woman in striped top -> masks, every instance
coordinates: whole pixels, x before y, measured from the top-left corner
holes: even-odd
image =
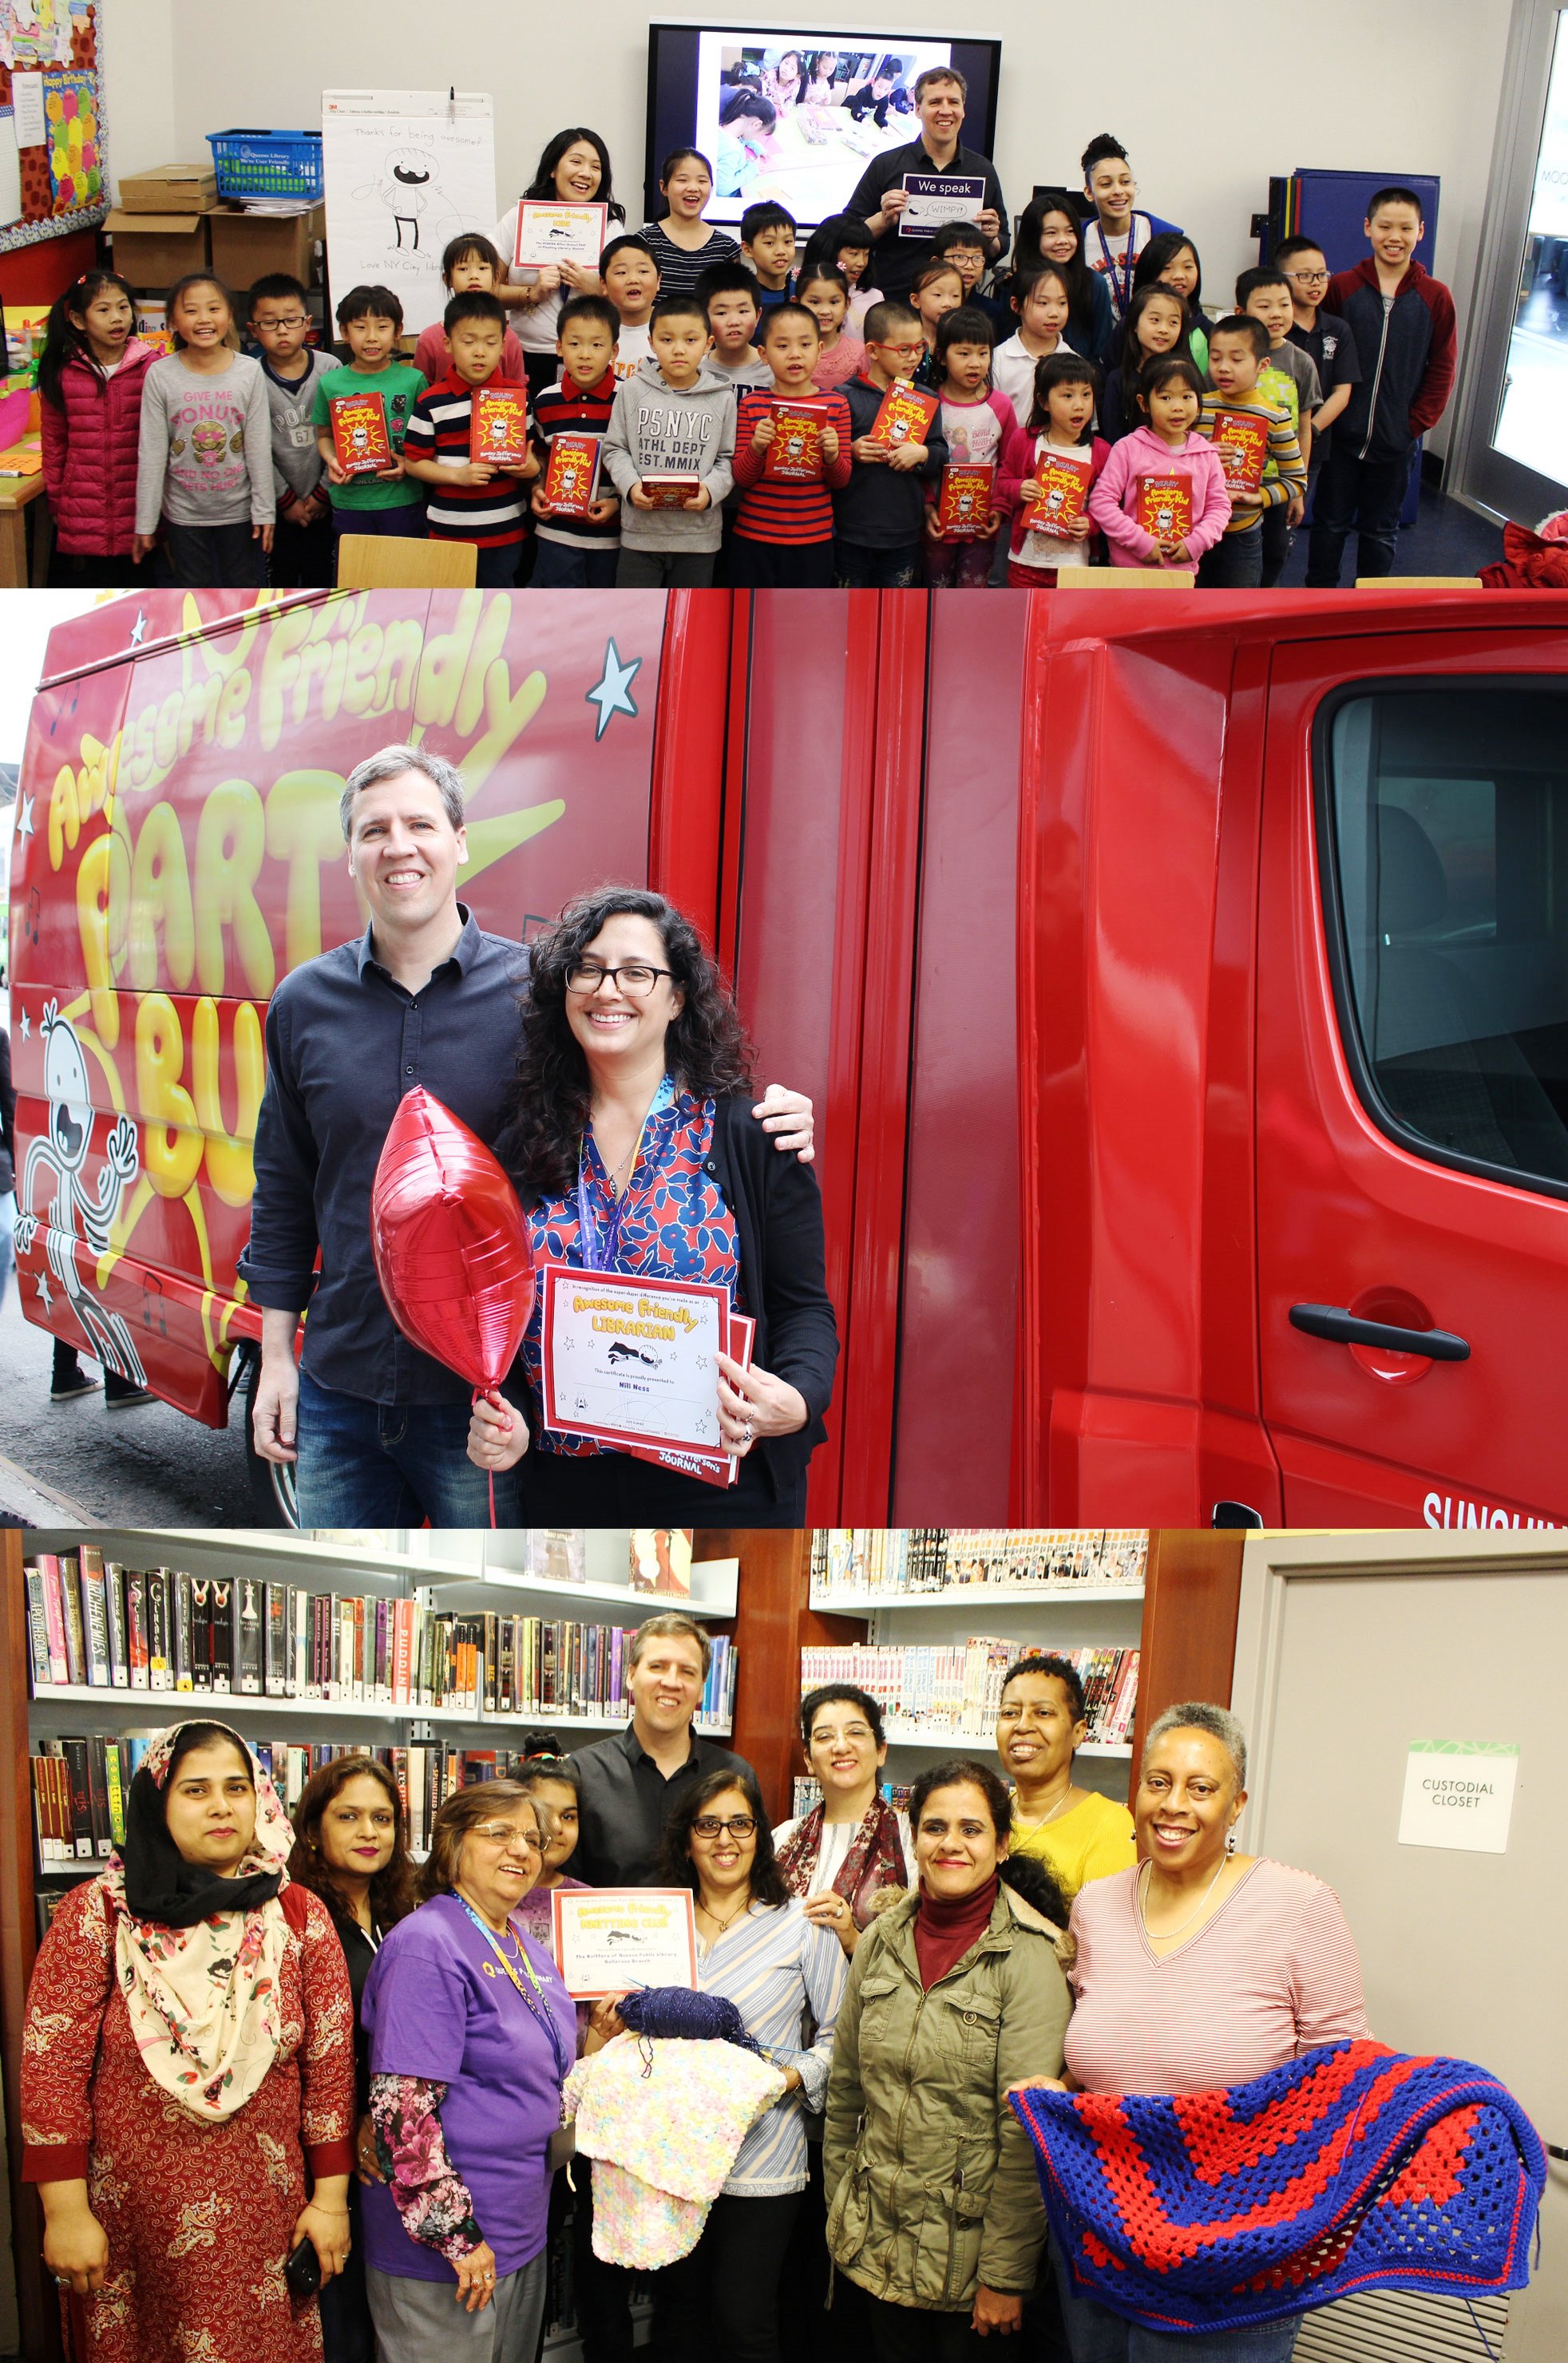
[[[1204,1702],[1172,1705],[1154,1722],[1145,1747],[1134,1811],[1139,1866],[1084,1886],[1071,1913],[1077,1956],[1068,1976],[1076,2000],[1065,2043],[1066,2075],[1027,2081],[1066,2091],[1168,2093],[1212,2090],[1258,2078],[1313,2047],[1369,2035],[1355,1946],[1334,1892],[1315,1876],[1266,1858],[1233,1852],[1234,1828],[1245,1803],[1246,1745],[1240,1723],[1225,1709]],[[1258,2329],[1178,2338],[1151,2334],[1062,2285],[1062,2299],[1073,2363],[1145,2363],[1179,2346],[1184,2363],[1288,2363],[1300,2318]]]
[[[695,1899],[699,1988],[734,2002],[747,2031],[786,2076],[786,2094],[749,2132],[695,2250],[656,2278],[653,2349],[673,2357],[708,2351],[732,2363],[778,2363],[779,2278],[807,2174],[805,2111],[822,2108],[848,1962],[835,1934],[809,1921],[779,1871],[759,1790],[750,1772],[720,1768],[691,1784],[671,1813],[654,1883],[689,1886]]]
[[[639,234],[652,251],[660,270],[660,294],[695,293],[698,278],[710,265],[740,260],[741,250],[737,239],[709,226],[702,217],[714,191],[710,160],[694,148],[674,150],[662,162],[659,186],[670,210],[657,221],[644,225]]]

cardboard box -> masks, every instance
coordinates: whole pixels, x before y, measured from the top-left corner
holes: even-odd
[[[113,267],[137,289],[163,290],[185,273],[211,267],[207,215],[169,214],[136,214],[116,209],[109,214],[103,227],[113,245]]]
[[[309,285],[316,275],[313,265],[315,244],[325,238],[325,205],[304,205],[297,214],[280,215],[248,212],[239,206],[221,205],[206,218],[211,230],[211,268],[232,290],[245,290],[261,276],[283,272]]]
[[[121,175],[118,183],[118,202],[121,211],[157,214],[197,214],[212,210],[217,204],[216,172],[210,161],[206,163],[161,165],[136,174]]]

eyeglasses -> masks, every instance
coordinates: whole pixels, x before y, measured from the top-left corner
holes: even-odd
[[[753,1834],[757,1826],[755,1818],[747,1814],[738,1814],[723,1820],[714,1816],[701,1816],[695,1819],[691,1825],[692,1834],[712,1838],[727,1831],[741,1838]]]
[[[1304,284],[1327,283],[1330,273],[1325,269],[1315,271],[1304,270],[1283,274],[1293,283]]]
[[[659,977],[670,977],[673,982],[674,972],[642,963],[630,963],[610,968],[594,962],[580,962],[568,969],[565,979],[567,990],[591,995],[607,979],[614,988],[635,997],[648,997]]]
[[[309,322],[306,316],[295,315],[268,318],[254,319],[250,325],[258,330],[264,328],[291,328],[307,326]]]
[[[499,1847],[514,1844],[522,1850],[539,1851],[540,1842],[537,1834],[523,1834],[508,1825],[477,1825],[468,1834],[490,1845]]]

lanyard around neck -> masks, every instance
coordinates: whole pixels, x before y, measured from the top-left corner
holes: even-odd
[[[560,2077],[564,2078],[568,2064],[564,2057],[559,2029],[537,1975],[514,1930],[513,1935],[518,1960],[528,1982],[526,1987],[514,1961],[496,1935],[463,1896],[456,1898],[501,1963],[502,1968],[532,2013],[545,2027],[550,2036]]]
[[[1135,208],[1129,215],[1127,235],[1127,248],[1123,263],[1119,266],[1111,252],[1102,222],[1096,214],[1095,226],[1106,268],[1105,274],[1109,280],[1114,306],[1118,317],[1124,317],[1130,305],[1136,260],[1136,222],[1138,216]]]

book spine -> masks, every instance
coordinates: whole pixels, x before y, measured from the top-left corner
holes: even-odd
[[[146,1580],[148,1608],[149,1681],[151,1691],[166,1692],[173,1687],[170,1634],[170,1580],[167,1570],[160,1569],[147,1572]]]
[[[106,1860],[114,1850],[110,1822],[106,1758],[110,1742],[103,1736],[91,1736],[87,1741],[89,1801],[95,1858]]]
[[[126,1832],[125,1811],[125,1770],[122,1752],[123,1743],[111,1740],[106,1747],[106,1772],[111,1850],[124,1845]]]
[[[61,1594],[63,1613],[69,1682],[74,1687],[86,1686],[85,1648],[83,1623],[79,1562],[75,1554],[64,1554],[59,1559]]]
[[[54,1680],[50,1655],[50,1636],[45,1596],[45,1579],[42,1570],[34,1563],[24,1563],[24,1581],[27,1599],[30,1665],[33,1691],[50,1686]]]
[[[237,1688],[243,1696],[261,1695],[263,1655],[262,1609],[260,1582],[255,1578],[238,1578],[236,1611],[237,1638],[236,1655]]]
[[[77,1860],[91,1860],[95,1852],[94,1836],[87,1742],[85,1738],[67,1737],[62,1743],[62,1750],[68,1771],[72,1858]]]
[[[129,1673],[127,1627],[125,1571],[122,1566],[109,1561],[104,1568],[107,1647],[111,1687],[121,1690],[129,1688]]]
[[[234,1581],[227,1578],[214,1578],[211,1583],[209,1638],[210,1684],[214,1694],[232,1694],[234,1677]]]
[[[295,1586],[291,1615],[291,1629],[293,1658],[291,1676],[291,1694],[302,1698],[309,1696],[311,1597],[303,1586]]]
[[[49,1679],[55,1685],[65,1685],[70,1679],[63,1605],[59,1561],[54,1554],[40,1554],[36,1565],[40,1580],[45,1617],[48,1635]]]
[[[210,1579],[192,1578],[190,1588],[192,1625],[191,1652],[192,1686],[195,1691],[210,1692],[212,1686],[212,1652],[213,1634]]]
[[[128,1677],[132,1690],[147,1690],[150,1686],[150,1660],[148,1579],[142,1571],[128,1570],[126,1580],[127,1633]]]
[[[193,1614],[190,1576],[176,1571],[170,1574],[170,1624],[174,1689],[178,1692],[193,1691]]]
[[[263,1692],[269,1696],[285,1696],[285,1584],[269,1580],[264,1586],[264,1625]]]

